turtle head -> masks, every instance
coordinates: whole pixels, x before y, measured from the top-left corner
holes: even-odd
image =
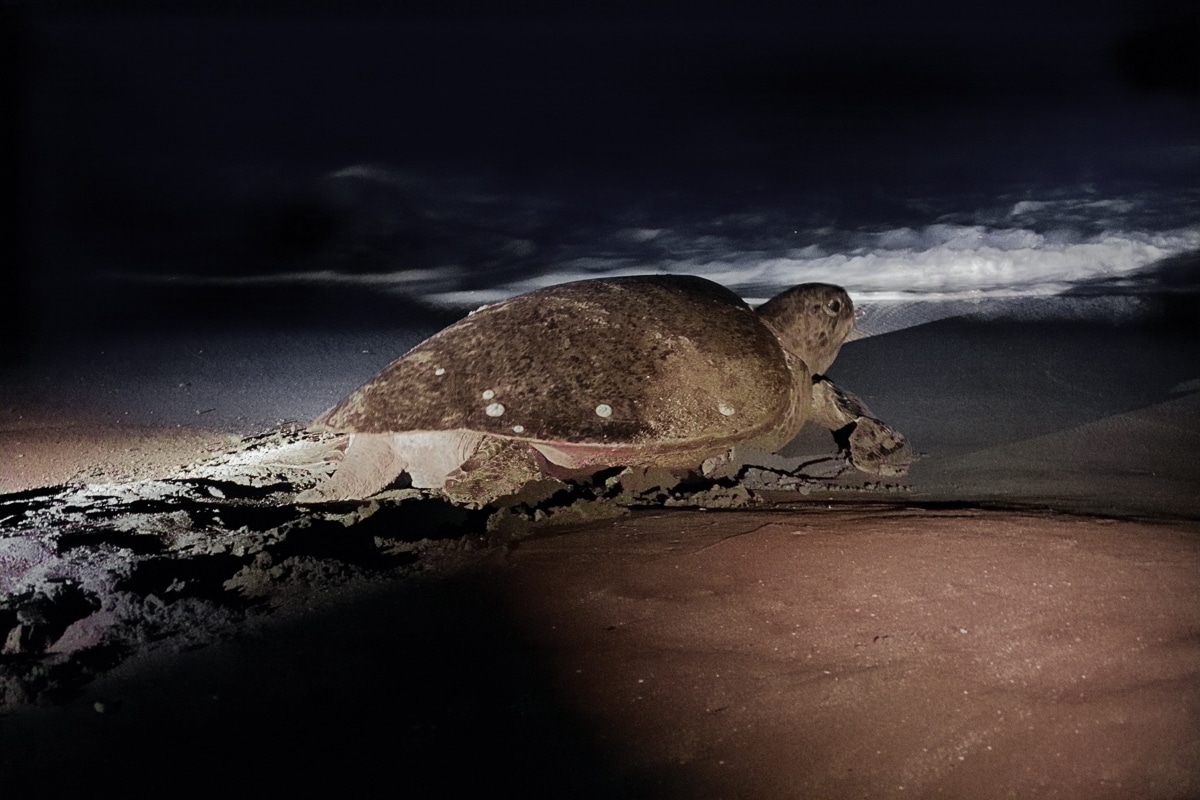
[[[828,284],[811,283],[798,285],[779,294],[757,309],[758,316],[775,335],[785,350],[805,363],[813,375],[823,374],[833,362],[854,325],[853,305],[847,293],[840,287]]]

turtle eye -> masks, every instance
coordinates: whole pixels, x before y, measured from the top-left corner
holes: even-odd
[[[836,316],[842,311],[842,304],[841,300],[836,298],[828,301],[823,307],[825,312],[831,316]]]

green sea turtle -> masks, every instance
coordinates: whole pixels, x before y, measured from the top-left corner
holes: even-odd
[[[792,439],[809,420],[838,432],[851,464],[869,473],[901,474],[908,465],[908,451],[902,436],[874,418],[861,402],[823,377],[854,325],[853,303],[842,288],[825,284],[804,284],[787,290],[755,310],[727,288],[692,276],[640,276],[582,281],[549,287],[480,309],[413,348],[312,423],[314,430],[349,434],[344,459],[331,478],[298,496],[299,503],[360,499],[381,490],[405,472],[416,487],[441,489],[456,502],[485,505],[540,477],[579,478],[612,467],[658,467],[714,473],[739,443],[772,453]]]

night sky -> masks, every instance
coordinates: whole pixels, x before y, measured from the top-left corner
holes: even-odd
[[[107,271],[267,271],[319,244],[326,221],[305,203],[305,186],[313,177],[352,164],[387,164],[453,180],[466,175],[503,190],[567,198],[582,219],[634,198],[670,195],[729,208],[791,193],[984,191],[1007,182],[1138,180],[1195,184],[1200,168],[1197,152],[1198,86],[1196,3],[1002,1],[814,4],[619,2],[589,4],[409,2],[404,4],[306,3],[5,4],[0,10],[2,181],[16,211],[3,219],[6,361],[22,358],[24,334],[86,275]]]

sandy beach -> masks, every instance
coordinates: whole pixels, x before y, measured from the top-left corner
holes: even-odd
[[[6,787],[56,794],[124,780],[132,757],[143,785],[171,779],[181,763],[210,765],[188,780],[208,791],[247,786],[227,755],[256,764],[255,786],[362,788],[399,773],[416,796],[492,790],[496,780],[534,797],[1188,797],[1200,795],[1200,602],[1199,347],[1188,329],[952,318],[848,344],[830,374],[908,436],[920,458],[902,482],[847,480],[790,493],[718,494],[631,509],[587,502],[491,526],[483,518],[408,498],[315,514],[288,505],[286,474],[237,485],[195,464],[244,464],[273,438],[238,442],[242,436],[318,412],[389,358],[385,333],[362,333],[322,352],[302,337],[272,339],[272,373],[183,359],[149,377],[140,396],[112,370],[78,371],[72,389],[29,371],[11,375],[1,439],[0,563],[6,570],[5,712],[0,717],[0,774]],[[42,583],[40,598],[13,592],[38,569],[76,577],[80,595]],[[791,450],[833,453],[827,434],[809,430]],[[305,382],[281,369],[291,353],[304,368]],[[240,362],[254,364],[261,343],[248,338]],[[162,399],[184,384],[191,396],[173,406]]]

